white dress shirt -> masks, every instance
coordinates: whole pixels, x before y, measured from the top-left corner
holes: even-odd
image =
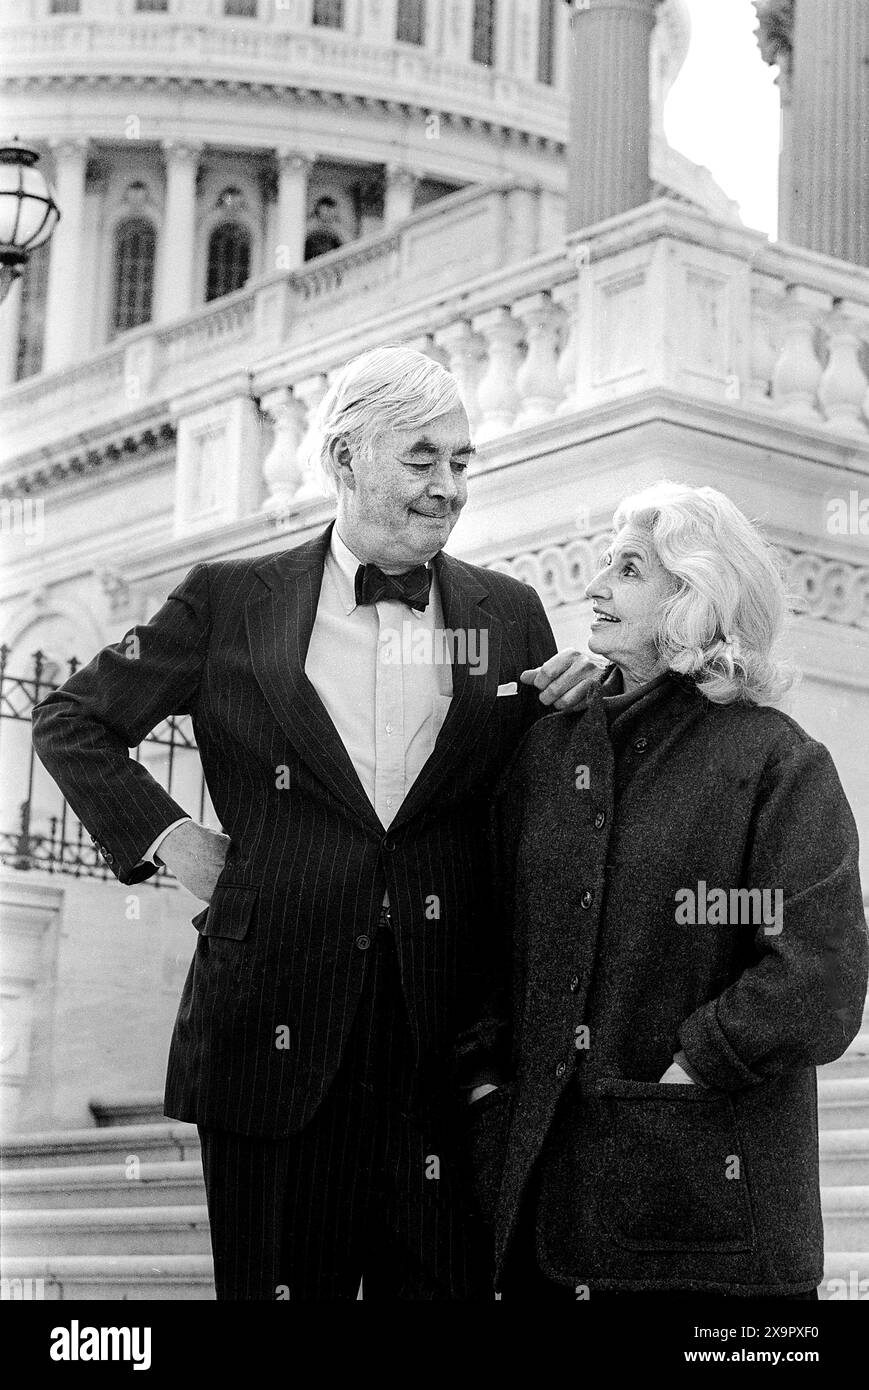
[[[334,527],[326,561],[316,617],[305,662],[305,672],[320,697],[352,761],[364,789],[384,827],[388,827],[430,755],[453,696],[451,663],[431,659],[440,652],[434,634],[444,626],[436,578],[433,573],[429,601],[425,611],[413,610],[399,600],[383,600],[375,604],[356,605],[355,576],[360,563]]]
[[[305,673],[321,699],[349,755],[363,787],[385,829],[390,824],[432,752],[452,699],[452,668],[444,645],[435,639],[444,626],[436,575],[432,572],[429,604],[422,613],[397,600],[382,600],[376,604],[356,605],[354,577],[361,562],[342,540],[335,525],[332,531],[314,623],[305,662]],[[154,840],[141,862],[152,860],[164,838],[188,816],[171,824]]]

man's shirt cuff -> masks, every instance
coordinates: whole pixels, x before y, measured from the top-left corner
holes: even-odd
[[[149,862],[156,863],[155,856],[164,839],[168,836],[171,831],[181,824],[192,821],[192,817],[186,816],[176,820],[164,829],[152,842],[144,854],[141,860],[137,863],[136,867]]]

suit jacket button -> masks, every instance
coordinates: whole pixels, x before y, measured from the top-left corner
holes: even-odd
[[[569,985],[570,990],[572,993],[576,993],[580,984],[580,977],[576,974],[571,977]]]
[[[555,1076],[559,1079],[563,1077],[567,1070],[567,1065],[564,1061],[560,1061],[555,1068]]]
[[[589,890],[585,890],[582,895],[580,901],[582,908],[587,909],[591,906],[593,899],[593,893]]]
[[[605,823],[606,817],[605,812],[599,812],[595,815],[594,822],[595,829],[601,829]]]
[[[361,951],[364,951],[368,949],[371,943],[369,935],[362,934],[357,937],[355,943],[356,947]]]
[[[393,851],[396,847],[396,843],[394,839],[390,837],[385,837],[382,843],[382,848],[386,851]]]

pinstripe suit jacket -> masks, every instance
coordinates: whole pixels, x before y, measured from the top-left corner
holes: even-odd
[[[444,1080],[454,1034],[477,1009],[487,947],[481,935],[487,874],[484,824],[490,788],[529,726],[544,711],[534,690],[519,685],[517,696],[497,697],[497,689],[557,650],[540,598],[521,581],[438,554],[435,560],[446,628],[488,630],[488,667],[484,674],[454,663],[453,700],[435,747],[386,833],[325,710],[304,669],[332,526],[309,543],[262,558],[196,564],[148,624],[106,649],[33,709],[35,749],[121,882],[129,885],[155,872],[137,861],[158,832],[186,812],[127,751],[172,712],[191,714],[208,790],[231,844],[209,905],[192,920],[200,935],[184,988],[170,1049],[165,1108],[175,1118],[245,1134],[279,1137],[298,1131],[310,1119],[338,1067],[361,988],[368,945],[376,938],[384,889],[388,888],[403,987],[421,1068]]]

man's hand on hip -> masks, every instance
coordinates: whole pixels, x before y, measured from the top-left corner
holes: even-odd
[[[174,828],[162,842],[158,851],[158,857],[169,869],[181,885],[197,898],[209,902],[226,857],[230,841],[230,836],[209,829],[193,821],[188,821]]]

